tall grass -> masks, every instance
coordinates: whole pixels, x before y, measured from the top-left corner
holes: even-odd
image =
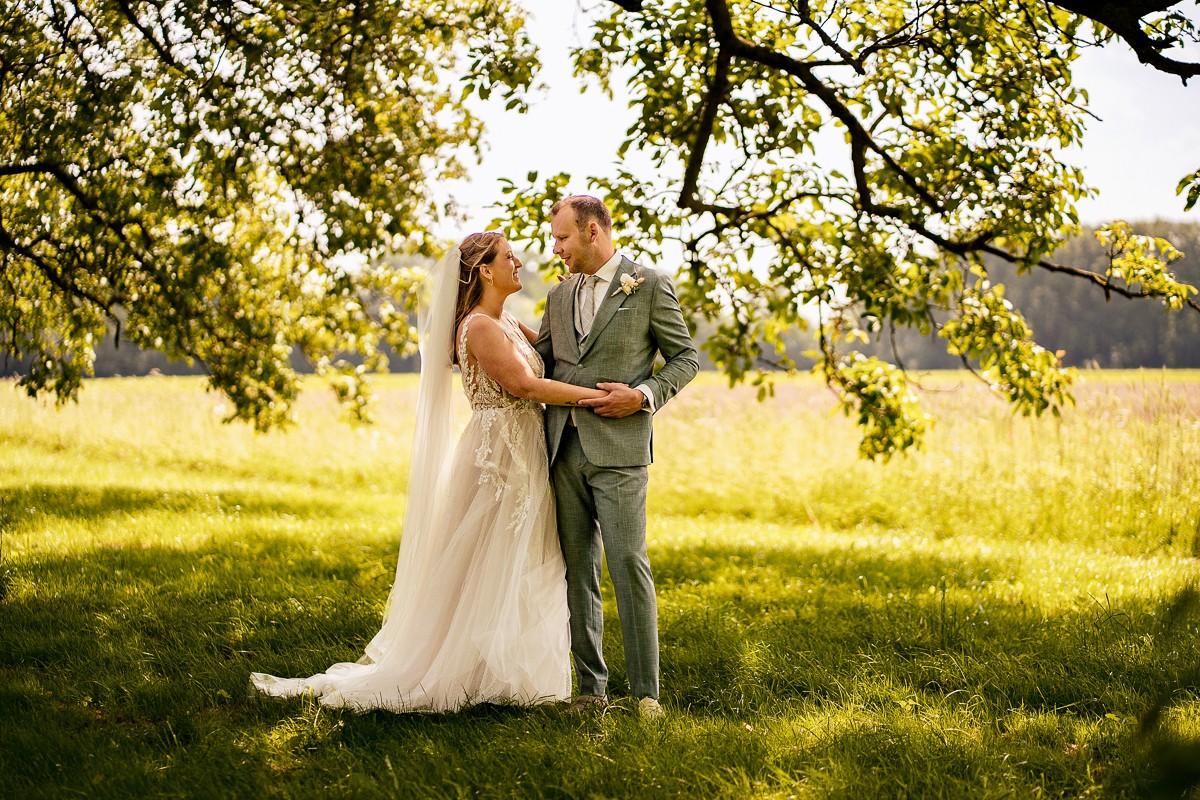
[[[320,392],[306,393],[295,430],[264,435],[220,422],[227,409],[195,379],[104,380],[88,384],[79,403],[55,411],[0,383],[0,739],[0,797],[1023,797],[1176,797],[1194,779],[1191,743],[1200,739],[1200,626],[1194,613],[1167,613],[1173,598],[1194,580],[1200,539],[1200,374],[1086,372],[1077,407],[1058,419],[1016,418],[971,381],[952,374],[929,377],[924,399],[940,419],[924,450],[881,466],[857,459],[854,428],[810,379],[786,381],[766,404],[705,375],[662,411],[656,425],[649,532],[659,598],[666,721],[643,725],[629,711],[615,603],[606,593],[606,642],[617,707],[603,716],[579,720],[552,709],[479,708],[453,715],[349,714],[247,695],[247,673],[305,674],[357,655],[380,621],[400,533],[416,383],[405,376],[383,381],[377,426],[347,428]]]

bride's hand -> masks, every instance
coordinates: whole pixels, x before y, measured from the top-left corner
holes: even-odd
[[[609,418],[620,418],[629,416],[641,410],[644,396],[642,392],[623,383],[600,383],[596,387],[609,393],[604,397],[580,400],[579,405],[592,408],[596,414]]]

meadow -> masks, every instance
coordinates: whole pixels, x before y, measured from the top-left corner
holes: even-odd
[[[785,379],[767,402],[706,374],[663,410],[657,421],[649,506],[651,554],[659,596],[665,719],[656,725],[636,719],[626,696],[616,606],[606,593],[606,650],[613,672],[614,706],[604,715],[571,719],[555,708],[480,707],[452,715],[355,714],[248,695],[249,671],[301,676],[357,656],[378,625],[391,580],[403,514],[416,379],[398,375],[379,382],[376,425],[356,428],[340,422],[330,396],[317,386],[303,395],[294,429],[262,435],[222,422],[227,404],[192,377],[90,381],[77,403],[60,408],[24,397],[10,381],[0,389],[0,797],[553,798],[1073,798],[1200,797],[1200,612],[1193,593],[1200,548],[1200,372],[1083,372],[1075,406],[1058,419],[1017,417],[965,374],[924,377],[923,400],[938,419],[924,449],[879,465],[858,459],[855,428],[811,377]]]

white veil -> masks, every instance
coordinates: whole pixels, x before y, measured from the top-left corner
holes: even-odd
[[[406,598],[417,592],[430,573],[428,568],[435,553],[436,527],[446,498],[449,466],[453,450],[452,421],[452,339],[459,280],[460,249],[455,245],[431,272],[432,287],[427,307],[418,311],[419,347],[421,363],[415,426],[407,491],[407,505],[394,583],[388,598],[381,630],[366,647],[363,662],[379,661],[381,654],[379,645],[392,637],[387,636],[393,609],[406,606]]]

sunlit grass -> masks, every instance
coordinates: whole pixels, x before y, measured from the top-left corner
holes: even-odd
[[[229,410],[196,379],[94,380],[76,404],[55,411],[0,383],[0,580],[0,796],[555,797],[1138,797],[1184,785],[1188,770],[1161,755],[1200,737],[1200,629],[1194,616],[1166,620],[1171,599],[1195,578],[1200,534],[1200,373],[1085,373],[1073,408],[1060,419],[1015,417],[971,379],[946,373],[925,378],[925,401],[939,420],[923,450],[881,465],[856,458],[856,432],[825,390],[809,379],[785,380],[767,403],[705,374],[662,412],[656,426],[649,532],[660,605],[666,723],[645,727],[629,713],[615,605],[606,593],[606,638],[617,708],[603,717],[578,722],[552,709],[481,708],[450,716],[334,713],[304,701],[281,702],[246,695],[250,670],[302,675],[357,655],[378,624],[391,579],[403,510],[416,381],[402,375],[381,382],[376,426],[348,428],[319,389],[305,394],[294,430],[263,435],[220,421]],[[1158,738],[1137,733],[1146,709],[1165,703]]]

